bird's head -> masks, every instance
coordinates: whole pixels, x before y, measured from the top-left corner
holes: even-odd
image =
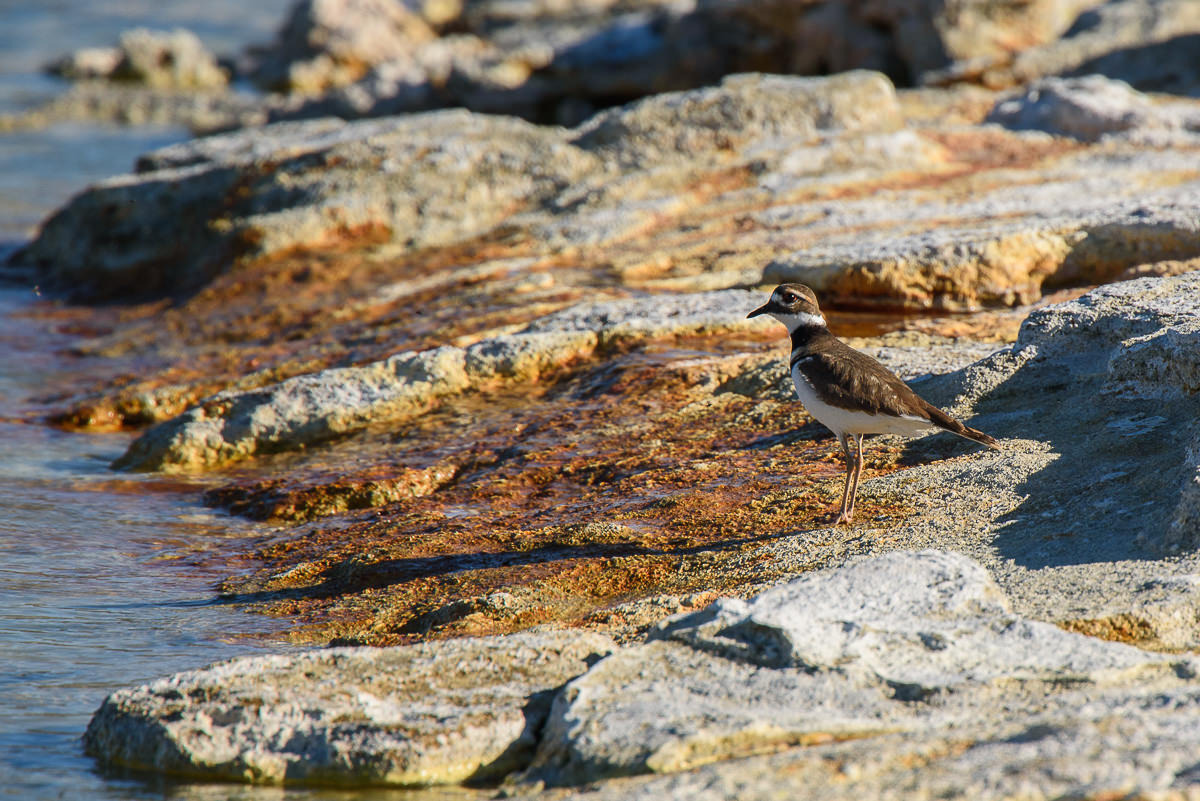
[[[768,302],[749,313],[748,318],[767,313],[785,325],[790,333],[802,328],[826,327],[827,324],[819,308],[815,294],[809,287],[801,284],[782,284],[774,289]]]

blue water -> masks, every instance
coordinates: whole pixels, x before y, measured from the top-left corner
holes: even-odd
[[[34,396],[55,379],[55,371],[72,369],[71,361],[53,356],[56,337],[20,315],[31,299],[29,291],[0,290],[0,666],[0,798],[132,798],[130,782],[102,778],[82,753],[79,738],[91,714],[106,694],[121,685],[279,644],[269,641],[276,622],[213,604],[212,585],[221,573],[193,561],[228,537],[254,534],[245,524],[216,515],[196,503],[197,492],[151,477],[115,476],[106,466],[128,444],[128,435],[74,435],[20,420]],[[257,632],[263,640],[240,637]]]
[[[157,778],[103,773],[82,751],[80,737],[103,698],[117,688],[235,655],[286,648],[274,638],[280,623],[214,603],[213,585],[224,571],[203,558],[229,538],[255,535],[257,529],[199,506],[197,489],[156,478],[112,474],[106,465],[128,445],[128,434],[69,434],[35,423],[36,398],[64,372],[105,369],[59,355],[70,340],[24,314],[38,299],[29,289],[0,288],[0,799],[43,799],[280,798],[279,790],[168,782]],[[292,0],[169,2],[162,0],[0,0],[0,112],[37,105],[65,87],[38,72],[43,64],[78,47],[114,44],[120,31],[135,26],[192,28],[218,54],[269,39]],[[0,251],[31,237],[40,221],[92,181],[129,171],[137,154],[187,137],[180,129],[136,129],[75,124],[0,136]],[[356,794],[288,792],[288,798],[360,798]]]

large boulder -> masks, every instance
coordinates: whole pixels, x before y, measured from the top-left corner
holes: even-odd
[[[614,647],[607,637],[588,633],[544,632],[387,648],[335,648],[285,655],[240,658],[110,694],[93,717],[84,739],[87,750],[105,764],[202,778],[270,784],[427,785],[496,778],[528,763],[553,691]]]
[[[1049,710],[1079,727],[1105,717],[1119,717],[1122,702],[1147,690],[1171,688],[1194,721],[1200,722],[1194,662],[1093,639],[1013,615],[998,587],[980,566],[955,553],[899,552],[795,579],[749,601],[721,600],[704,610],[663,621],[648,643],[615,652],[564,688],[556,700],[529,776],[555,783],[580,783],[618,775],[677,772],[717,761],[794,746],[866,739],[901,731],[920,738],[936,730],[944,740],[980,741],[1015,724],[1030,726]],[[1168,758],[1181,767],[1188,758],[1178,742]],[[1085,697],[1092,705],[1085,711],[1070,708]]]
[[[37,239],[16,256],[16,262],[37,270],[41,281],[91,299],[187,291],[228,268],[234,259],[260,257],[295,248],[328,246],[345,240],[398,241],[416,247],[446,244],[482,234],[509,216],[597,168],[597,158],[567,143],[563,132],[511,119],[447,111],[420,116],[348,123],[320,120],[231,133],[182,145],[143,160],[144,171],[106,180],[90,188],[45,222]]]

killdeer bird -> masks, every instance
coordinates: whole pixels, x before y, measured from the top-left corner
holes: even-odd
[[[840,513],[835,523],[849,523],[852,519],[859,477],[863,465],[862,446],[863,435],[885,433],[912,436],[934,429],[942,429],[995,449],[999,447],[993,437],[967,426],[921,398],[899,378],[873,358],[849,347],[830,332],[812,289],[801,284],[782,284],[774,290],[768,302],[750,313],[748,317],[769,314],[787,327],[791,340],[790,371],[798,397],[809,413],[838,437],[846,459],[846,477]]]

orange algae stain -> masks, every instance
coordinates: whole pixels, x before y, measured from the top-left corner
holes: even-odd
[[[843,469],[835,443],[794,405],[730,395],[713,396],[711,388],[662,377],[671,370],[646,354],[629,353],[531,388],[519,386],[458,400],[396,435],[379,431],[342,446],[346,454],[376,453],[378,460],[334,475],[323,464],[296,462],[284,478],[227,487],[211,497],[220,500],[268,492],[301,502],[449,461],[454,475],[429,493],[403,495],[359,511],[321,518],[250,554],[260,567],[221,586],[230,601],[294,619],[299,640],[322,642],[389,644],[431,637],[500,633],[546,623],[623,631],[642,630],[660,616],[782,576],[784,569],[772,556],[771,544],[793,535],[813,540],[812,567],[822,563],[822,545],[845,534],[808,535],[831,524]],[[862,519],[902,513],[862,497]],[[894,457],[873,453],[868,475],[896,469]],[[714,403],[710,412],[696,417],[689,404]]]

